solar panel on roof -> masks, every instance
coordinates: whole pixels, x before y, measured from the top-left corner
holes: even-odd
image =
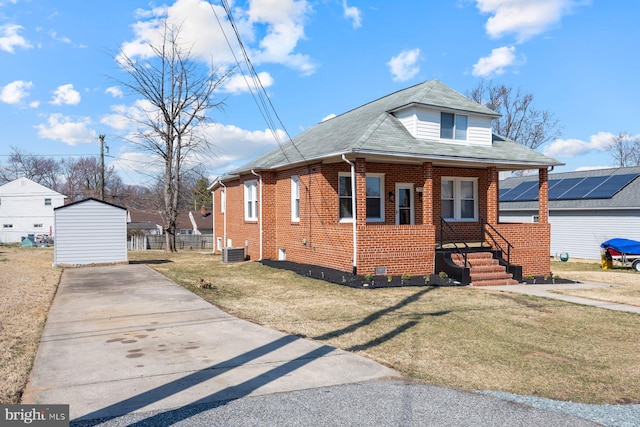
[[[520,195],[528,190],[533,186],[537,185],[537,181],[532,182],[524,182],[513,188],[509,192],[505,194],[500,197],[500,201],[503,202],[514,201]]]
[[[538,200],[539,190],[539,186],[537,181],[535,181],[533,185],[527,190],[518,196],[517,196],[515,200],[518,201],[534,201]]]
[[[499,197],[501,198],[513,188],[500,188],[499,193]]]
[[[613,197],[617,193],[639,176],[639,174],[622,174],[611,176],[599,186],[584,196],[585,199],[604,199]]]
[[[563,179],[558,182],[552,187],[549,190],[548,200],[557,200],[567,191],[584,179],[582,178],[566,178],[568,179]]]
[[[580,182],[576,185],[558,197],[557,200],[572,200],[581,199],[585,197],[588,193],[592,191],[606,181],[610,176],[597,176],[595,177],[586,177]]]

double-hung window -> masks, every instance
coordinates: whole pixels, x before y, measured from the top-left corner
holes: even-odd
[[[366,203],[367,221],[372,222],[384,222],[384,174],[367,174],[366,179],[366,196],[367,198]]]
[[[244,182],[244,213],[246,221],[256,221],[258,218],[258,197],[257,180],[250,180]]]
[[[349,221],[353,219],[352,204],[352,197],[354,193],[352,187],[351,176],[347,173],[339,173],[338,186],[339,208],[339,217],[340,221]]]
[[[384,222],[384,174],[371,173],[366,175],[366,220],[370,222]],[[353,219],[352,204],[352,198],[354,194],[351,183],[351,176],[347,173],[340,173],[338,185],[339,211],[339,217],[340,221],[348,221]]]
[[[300,181],[299,176],[291,176],[291,222],[300,222]]]
[[[444,177],[441,181],[441,215],[444,219],[458,221],[477,221],[478,217],[477,194],[477,178],[460,178]]]
[[[220,192],[220,211],[221,213],[225,213],[226,211],[226,188],[222,188]]]
[[[445,139],[460,140],[465,141],[467,138],[467,127],[468,117],[465,115],[441,112],[440,134],[440,138]]]

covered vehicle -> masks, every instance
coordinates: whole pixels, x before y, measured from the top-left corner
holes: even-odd
[[[605,241],[600,245],[603,251],[603,268],[610,268],[612,261],[617,261],[626,266],[634,268],[636,271],[640,271],[640,242],[634,240],[622,238],[616,238]]]

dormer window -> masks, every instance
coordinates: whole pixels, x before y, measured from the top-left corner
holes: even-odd
[[[440,131],[440,138],[444,139],[467,140],[467,117],[468,116],[442,112],[441,114]]]

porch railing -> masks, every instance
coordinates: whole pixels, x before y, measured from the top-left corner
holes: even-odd
[[[513,246],[504,236],[489,223],[485,221],[483,217],[479,217],[479,221],[480,223],[482,240],[490,240],[493,244],[493,246],[499,250],[504,254],[506,253],[506,262],[508,267],[511,268],[512,266],[510,259],[511,250]],[[498,236],[506,246],[506,251],[496,238],[494,234]]]
[[[464,267],[467,268],[468,267],[467,258],[467,254],[470,248],[470,247],[467,243],[446,220],[442,217],[440,217],[440,248],[443,249],[445,244],[445,238],[448,244],[452,244],[454,249],[458,254],[462,255],[464,262]],[[461,250],[459,246],[458,246],[460,242],[462,244],[465,250]]]

